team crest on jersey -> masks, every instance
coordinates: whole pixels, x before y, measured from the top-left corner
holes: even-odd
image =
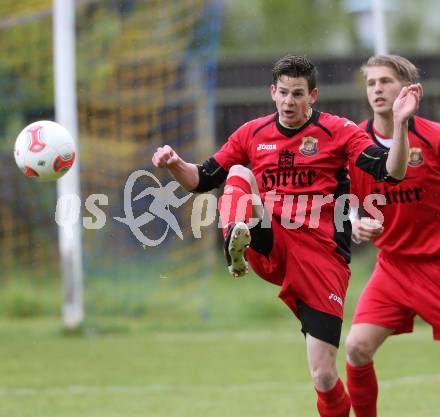
[[[279,158],[278,165],[280,169],[288,169],[293,167],[294,165],[294,153],[293,153],[286,149],[287,150],[282,150],[279,154]]]
[[[311,156],[315,155],[318,151],[318,139],[308,136],[310,137],[303,137],[302,139],[302,143],[299,148],[300,153],[305,156]]]
[[[414,147],[409,149],[409,156],[408,165],[412,167],[417,167],[423,164],[424,160],[421,148]]]

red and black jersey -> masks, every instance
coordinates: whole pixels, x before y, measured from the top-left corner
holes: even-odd
[[[350,164],[350,176],[352,183],[352,192],[358,196],[361,202],[368,194],[381,194],[385,196],[386,205],[377,207],[384,215],[384,233],[373,243],[386,254],[414,257],[440,257],[440,124],[415,116],[408,121],[408,134],[410,150],[406,176],[402,182],[396,185],[377,182],[358,168]],[[360,125],[380,147],[386,149],[378,140],[373,128],[373,121],[363,121]]]
[[[266,203],[269,196],[273,202],[273,218],[285,225],[287,221],[295,225],[291,228],[305,230],[329,248],[336,250],[349,261],[350,251],[351,224],[346,220],[337,225],[334,220],[335,201],[338,196],[349,193],[349,182],[346,168],[350,160],[380,181],[394,180],[388,176],[385,167],[387,151],[374,145],[370,137],[354,123],[346,119],[314,110],[309,120],[300,129],[290,129],[281,125],[277,113],[250,121],[242,126],[231,135],[228,140],[212,158],[198,168],[204,179],[197,191],[204,191],[220,180],[233,165],[249,165],[256,179],[262,200]],[[216,181],[205,181],[216,176]]]

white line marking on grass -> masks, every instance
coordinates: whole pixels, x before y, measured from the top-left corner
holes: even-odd
[[[87,394],[91,395],[110,394],[135,394],[172,392],[175,394],[179,393],[183,394],[192,392],[196,393],[211,392],[263,391],[272,390],[289,392],[308,390],[312,387],[311,383],[294,384],[270,383],[227,384],[208,384],[202,385],[180,384],[150,384],[139,386],[68,386],[64,387],[18,388],[12,388],[0,387],[0,396],[23,396],[46,395],[70,395]]]
[[[184,340],[210,341],[220,339],[251,341],[258,340],[266,341],[281,340],[285,340],[294,343],[299,342],[304,344],[304,338],[299,331],[292,330],[292,332],[280,331],[224,331],[202,332],[183,332],[179,333],[171,332],[156,333],[151,335],[153,339],[166,341],[172,339],[173,341],[177,339]]]
[[[256,340],[267,341],[279,340],[294,343],[304,344],[304,338],[297,325],[297,328],[293,327],[291,331],[287,331],[282,329],[268,330],[231,330],[209,331],[160,331],[152,332],[150,337],[155,340],[165,340],[173,339],[186,340],[209,341],[218,339],[222,339],[250,341]],[[422,340],[428,342],[432,342],[432,328],[429,326],[422,326],[418,325],[413,333],[389,337],[393,343],[403,343],[414,342]],[[343,335],[341,338],[341,345],[345,343],[345,338],[348,333],[348,328],[344,328]]]
[[[306,391],[310,390],[312,386],[311,381],[306,383],[293,384],[279,383],[257,383],[235,384],[206,384],[202,385],[180,384],[149,384],[138,386],[109,386],[77,385],[62,387],[43,387],[39,388],[25,387],[10,388],[4,387],[0,387],[0,396],[19,396],[50,395],[93,395],[116,394],[134,394],[157,393],[173,392],[175,394],[222,392],[269,391],[285,392],[290,395],[296,391]],[[391,389],[403,385],[426,385],[435,384],[440,382],[440,374],[424,374],[404,377],[380,381],[380,388]]]
[[[423,375],[406,376],[398,378],[379,381],[380,388],[394,388],[395,386],[406,385],[434,384],[440,382],[440,374],[427,374]]]

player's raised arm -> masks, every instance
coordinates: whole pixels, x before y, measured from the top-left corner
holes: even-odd
[[[409,152],[408,137],[408,120],[417,111],[421,97],[423,92],[420,84],[413,84],[409,86],[403,87],[399,95],[394,102],[393,107],[394,126],[393,135],[393,141],[391,146],[386,164],[386,168],[388,172],[393,178],[402,180],[405,176]]]
[[[151,159],[155,167],[162,168],[167,168],[171,174],[181,185],[184,188],[188,191],[192,191],[197,188],[199,181],[199,172],[196,164],[189,163],[184,161],[169,145],[166,145],[158,148]]]

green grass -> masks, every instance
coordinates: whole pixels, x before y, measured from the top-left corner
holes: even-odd
[[[253,276],[240,280],[231,280],[220,274],[203,287],[204,302],[209,306],[209,315],[182,316],[154,314],[141,318],[94,317],[88,320],[80,333],[69,334],[62,331],[58,319],[50,316],[19,319],[0,318],[0,417],[11,417],[249,417],[301,417],[316,416],[315,397],[306,365],[304,341],[299,331],[299,325],[282,302],[276,299],[276,289]],[[376,356],[377,371],[380,381],[380,417],[432,417],[437,413],[440,376],[439,346],[433,342],[430,327],[418,323],[415,334],[390,338]],[[355,262],[351,289],[348,297],[347,318],[344,335],[347,331],[353,303],[371,268],[371,258],[365,262]],[[338,363],[343,376],[343,346]]]
[[[125,322],[125,332],[77,337],[62,335],[57,321],[40,319],[14,323],[2,322],[0,353],[1,358],[0,415],[11,417],[102,417],[138,416],[153,417],[169,417],[178,416],[199,417],[235,416],[239,417],[274,416],[315,416],[314,396],[305,362],[304,343],[299,333],[279,328],[254,330],[156,331],[147,330],[140,322]],[[438,408],[438,387],[440,383],[440,368],[438,358],[438,348],[430,339],[429,328],[419,327],[415,334],[391,339],[378,354],[377,367],[381,383],[380,410],[382,416],[405,416],[432,417]],[[338,360],[342,370],[342,354]]]

